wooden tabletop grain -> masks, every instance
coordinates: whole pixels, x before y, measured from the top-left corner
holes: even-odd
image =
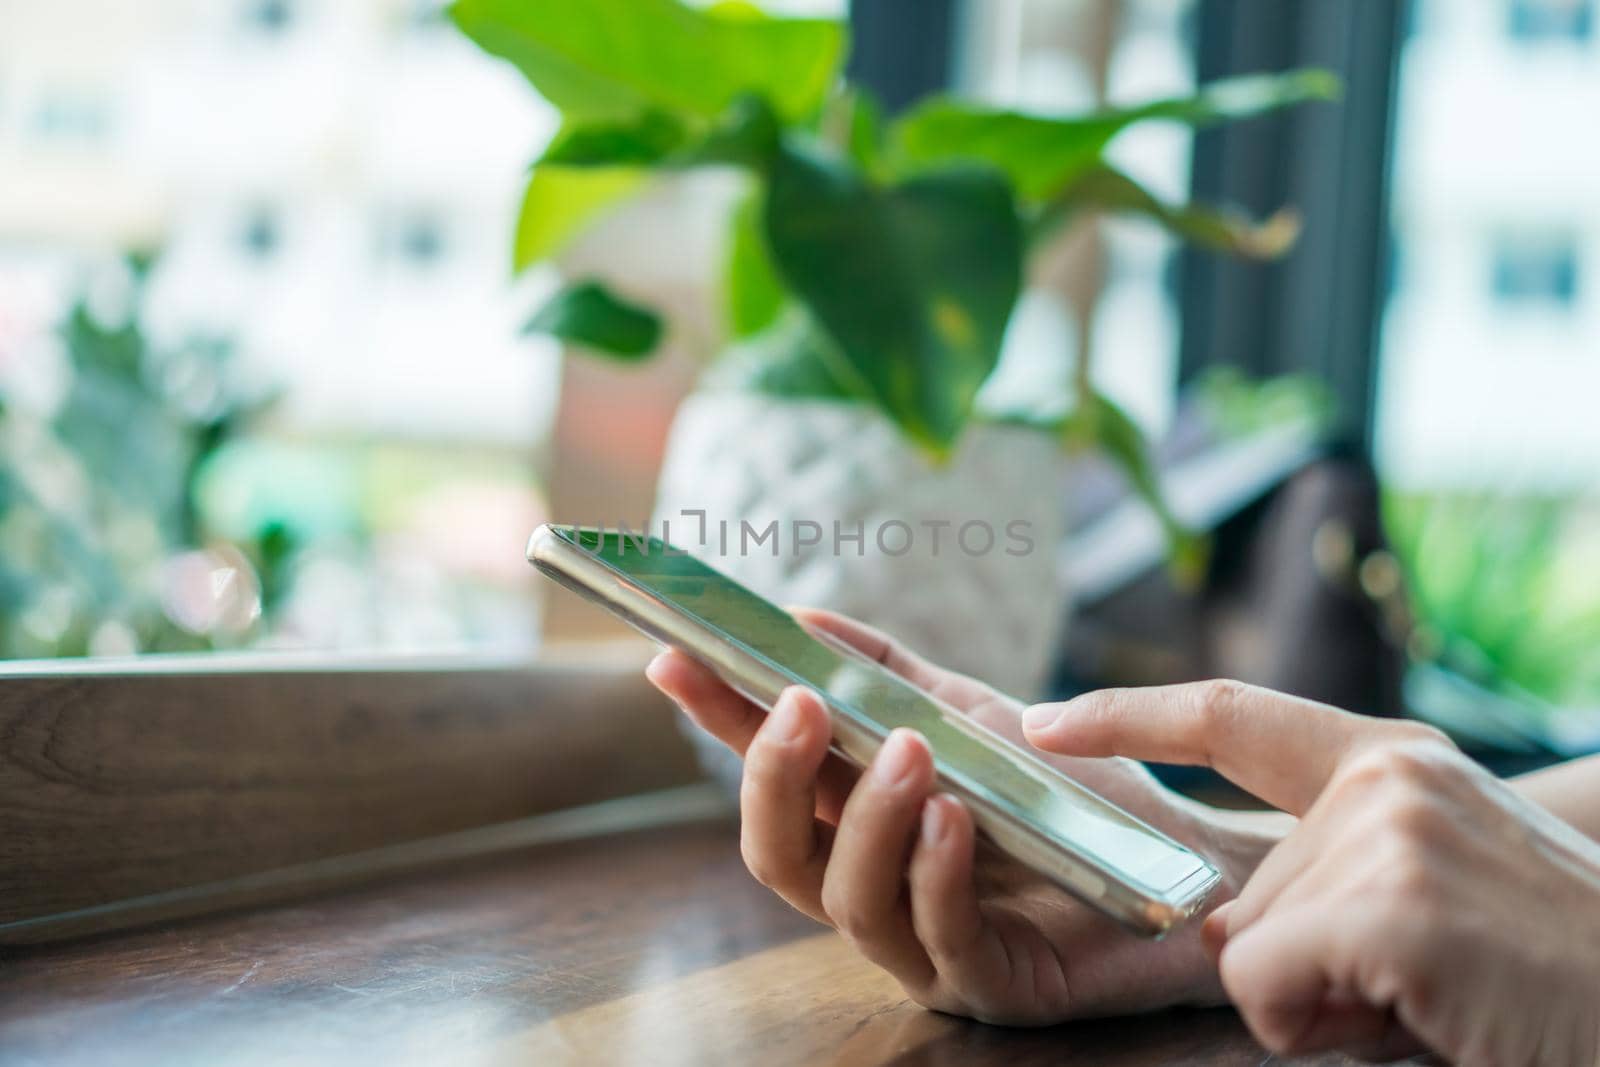
[[[967,1064],[1240,1065],[1272,1063],[1229,1011],[1186,1012],[1029,1031],[989,1027],[922,1011],[829,932],[793,912],[749,878],[739,860],[735,829],[727,819],[717,819],[538,847],[305,901],[67,943],[7,950],[0,958],[0,1063],[40,1065],[325,1064],[765,1064]]]

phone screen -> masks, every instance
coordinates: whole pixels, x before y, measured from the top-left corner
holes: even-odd
[[[1207,867],[1198,856],[1074,783],[1032,755],[935,700],[880,665],[812,634],[784,611],[696,559],[643,534],[563,528],[558,533],[649,592],[751,654],[784,677],[821,693],[836,707],[882,737],[897,727],[915,728],[929,743],[941,775],[1013,818],[1031,824],[1079,856],[1158,896]]]

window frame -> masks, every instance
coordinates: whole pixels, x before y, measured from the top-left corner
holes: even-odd
[[[1411,17],[1412,0],[1389,3],[1284,3],[1280,0],[1199,0],[1195,46],[1199,81],[1256,71],[1311,66],[1331,68],[1344,82],[1343,98],[1333,106],[1311,105],[1243,125],[1200,132],[1193,148],[1193,196],[1203,201],[1236,204],[1263,216],[1288,205],[1305,224],[1298,244],[1283,261],[1267,264],[1244,263],[1188,249],[1182,253],[1180,383],[1188,383],[1215,366],[1235,366],[1256,377],[1308,373],[1329,385],[1337,408],[1336,436],[1343,444],[1370,456],[1374,437],[1381,324],[1393,261],[1390,204],[1391,161],[1400,52]]]

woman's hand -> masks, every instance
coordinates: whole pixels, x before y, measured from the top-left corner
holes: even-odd
[[[1261,1042],[1277,1053],[1302,1053],[1338,1048],[1365,1056],[1390,1057],[1422,1045],[1461,1065],[1592,1067],[1600,1060],[1600,847],[1473,764],[1426,726],[1360,718],[1325,706],[1229,682],[1095,693],[1068,703],[1030,708],[1025,724],[1030,742],[1051,752],[1209,765],[1268,802],[1304,818],[1260,866],[1235,901],[1213,912],[1204,927],[1227,991]]]
[[[1040,1025],[1074,1017],[1128,1012],[1181,1003],[1217,1004],[1225,998],[1194,923],[1160,943],[1139,939],[1031,873],[987,851],[976,854],[972,816],[949,795],[930,796],[935,776],[930,752],[918,734],[896,730],[864,773],[829,755],[830,723],[816,695],[797,687],[785,692],[770,716],[723,685],[712,673],[678,652],[665,652],[650,665],[649,678],[703,727],[746,758],[741,798],[743,855],[752,873],[800,911],[835,927],[872,961],[894,974],[912,998],[931,1008],[997,1022]],[[1229,815],[1178,798],[1132,761],[1057,757],[1050,761],[1101,794],[1204,853],[1224,871],[1225,884],[1212,903],[1228,900],[1286,828],[1287,820]],[[939,669],[906,652],[880,633],[834,614],[800,610],[801,621],[836,636],[997,732],[1021,744],[1020,704],[969,678]]]

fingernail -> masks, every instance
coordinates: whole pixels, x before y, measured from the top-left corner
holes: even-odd
[[[1060,718],[1062,710],[1061,704],[1046,703],[1033,705],[1025,710],[1022,721],[1025,728],[1032,731],[1036,731],[1046,729]]]
[[[908,777],[912,769],[915,744],[915,732],[901,727],[893,731],[883,745],[873,764],[873,773],[880,783],[887,786],[896,786]]]
[[[800,695],[792,691],[785,691],[777,702],[771,714],[770,728],[775,740],[786,743],[796,740],[802,735],[804,722],[800,707]]]
[[[921,835],[923,843],[928,846],[936,846],[943,837],[947,820],[943,810],[944,804],[937,798],[932,798],[924,805],[921,823]]]

